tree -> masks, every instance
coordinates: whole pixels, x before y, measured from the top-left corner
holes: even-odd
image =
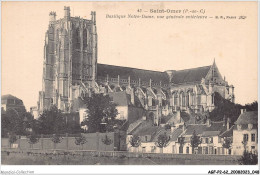
[[[61,143],[62,139],[63,139],[60,135],[56,134],[53,134],[53,135],[51,139],[54,144],[54,149],[56,149],[56,145],[59,143]]]
[[[163,153],[163,148],[168,146],[170,142],[170,138],[171,137],[167,136],[166,132],[163,134],[159,135],[156,142],[155,143],[156,146],[160,148],[161,148],[161,153]]]
[[[17,140],[17,136],[15,134],[11,134],[9,137],[10,149],[12,145],[12,144],[16,142]]]
[[[107,135],[102,139],[102,142],[106,145],[111,145],[113,142],[112,138],[111,140]]]
[[[225,137],[222,145],[224,149],[225,148],[229,150],[231,148],[232,142],[232,138],[226,137]]]
[[[246,151],[246,147],[247,143],[248,142],[246,138],[244,136],[242,143],[241,141],[242,145],[243,143],[244,151]]]
[[[59,133],[57,134],[65,133],[66,129],[66,121],[64,117],[62,117],[62,114],[60,110],[55,106],[51,106],[50,110],[44,110],[43,112],[40,116],[38,120],[35,132],[40,132],[37,134],[50,134]]]
[[[81,148],[83,151],[83,146],[87,141],[85,136],[81,135],[80,137],[75,137],[75,144],[77,145],[81,145],[82,148]]]
[[[196,148],[201,144],[201,140],[200,136],[197,135],[195,130],[194,129],[192,137],[190,139],[190,144],[192,148],[192,153],[194,153],[195,148]]]
[[[243,156],[239,159],[238,160],[239,164],[242,165],[257,165],[258,163],[258,155],[256,154],[251,153],[251,152],[249,153],[248,151],[244,151]]]
[[[248,111],[258,111],[258,102],[256,101],[252,102],[254,103],[247,104],[245,105],[245,109]]]
[[[214,95],[214,103],[215,107],[213,111],[211,113],[210,111],[209,118],[213,121],[219,121],[223,120],[223,116],[227,116],[226,117],[231,119],[231,123],[233,123],[236,121],[240,114],[240,110],[242,107],[241,105],[237,104],[234,103],[229,100],[224,98],[217,92],[215,92]]]
[[[31,146],[32,149],[33,147],[33,145],[37,143],[39,140],[39,139],[36,134],[33,133],[26,138],[28,138],[28,142]]]
[[[179,153],[183,153],[183,148],[185,141],[185,137],[182,136],[178,138],[178,142],[180,145],[179,149]],[[180,151],[181,148],[182,151]]]
[[[113,103],[108,95],[100,94],[94,94],[94,93],[89,97],[85,97],[84,100],[85,105],[86,103],[87,109],[88,117],[85,121],[84,124],[88,126],[88,132],[100,132],[101,130],[101,123],[103,123],[107,125],[112,125],[118,112],[116,108],[116,104]]]
[[[9,108],[6,112],[1,114],[1,128],[2,134],[1,132],[2,137],[4,137],[8,136],[8,133],[13,133],[17,135],[27,135],[28,133],[28,129],[32,128],[31,127],[31,124],[33,120],[33,116],[28,112],[25,111],[25,109],[17,109]]]
[[[141,140],[139,136],[135,135],[134,135],[130,138],[129,142],[132,148],[133,146],[135,149],[139,147],[141,144]]]

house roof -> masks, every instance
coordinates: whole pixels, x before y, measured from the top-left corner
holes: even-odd
[[[131,79],[132,80],[139,81],[139,77],[141,81],[149,82],[150,80],[150,79],[154,82],[160,83],[160,80],[162,84],[169,84],[169,80],[168,76],[166,72],[155,71],[140,69],[125,67],[111,65],[103,64],[97,64],[97,74],[98,78],[101,77],[107,77],[107,75],[110,77],[117,78],[119,74],[121,80],[122,79],[128,79],[129,75]]]
[[[224,121],[220,121],[216,122],[212,121],[210,127],[208,127],[204,130],[207,131],[221,131],[222,132],[226,130],[226,125],[224,125]]]
[[[182,128],[176,128],[178,129],[174,130],[172,134],[170,135],[172,135],[171,140],[171,141],[175,141],[179,139],[177,138],[182,134],[183,130]]]
[[[154,126],[152,122],[153,121],[146,121],[148,120],[144,121],[140,124],[132,131],[128,134],[142,136],[148,135],[152,135],[151,136],[155,134],[157,131],[159,127],[158,126]]]
[[[258,122],[258,111],[247,111],[249,112],[245,112],[240,115],[235,123],[235,124],[239,125],[248,124],[257,124]]]
[[[8,95],[3,95],[1,96],[1,100],[5,100],[10,99],[19,100],[23,101],[22,100],[10,94],[6,94]]]
[[[235,127],[234,126],[236,125],[234,125],[228,130],[227,130],[221,134],[220,133],[220,137],[229,137],[233,136],[233,131]]]
[[[172,77],[171,82],[175,84],[179,84],[193,82],[201,81],[202,78],[205,78],[211,67],[212,66],[203,66],[205,67],[201,67],[195,68],[182,70],[176,71],[172,71]]]
[[[202,137],[207,137],[214,136],[218,136],[220,132],[221,131],[205,131],[202,133]]]
[[[206,129],[208,127],[204,124],[191,124],[193,125],[188,125],[186,128],[185,135],[192,135],[194,130],[196,133],[196,134],[201,135]]]
[[[121,91],[117,92],[112,92],[108,93],[109,97],[113,99],[111,100],[119,106],[126,106],[131,105],[131,101],[130,97],[131,98],[129,94],[128,94],[124,91]]]

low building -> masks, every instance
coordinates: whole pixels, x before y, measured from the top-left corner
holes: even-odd
[[[223,148],[223,138],[220,136],[224,133],[228,134],[234,128],[230,126],[230,119],[227,120],[215,122],[208,120],[204,123],[195,123],[194,117],[186,113],[178,112],[171,117],[167,117],[166,123],[156,127],[150,119],[137,122],[135,128],[128,132],[128,150],[131,152],[138,152],[161,153],[184,154],[209,154],[224,155],[231,154],[231,150]],[[163,148],[158,148],[156,145],[158,138],[161,134],[165,134],[170,138],[169,143]],[[191,138],[194,132],[200,137],[201,143],[198,147],[193,150],[191,146]],[[134,135],[139,136],[141,142],[140,146],[136,148],[132,147],[129,141]]]
[[[258,149],[258,139],[257,141],[258,135],[258,111],[252,111],[246,112],[246,111],[242,109],[239,117],[235,123],[235,126],[233,130],[233,142],[232,147],[233,151],[233,155],[242,155],[245,150],[253,153],[257,153]]]
[[[8,95],[2,95],[1,98],[1,112],[4,113],[9,110],[12,110],[16,112],[17,113],[26,111],[25,107],[22,100],[10,94],[6,94]]]

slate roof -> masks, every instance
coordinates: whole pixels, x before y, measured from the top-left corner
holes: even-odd
[[[177,141],[179,136],[182,134],[183,130],[182,128],[177,128],[177,129],[173,131],[171,139],[171,141]]]
[[[227,130],[221,134],[220,133],[220,137],[232,137],[233,135],[233,131],[235,127],[235,125],[234,125],[228,130]]]
[[[1,100],[4,100],[2,101],[9,99],[20,100],[22,100],[10,94],[6,94],[8,95],[3,95],[1,96]]]
[[[126,106],[131,105],[130,95],[128,94],[124,91],[119,91],[121,92],[112,92],[108,93],[109,97],[113,99],[111,100],[119,106]]]
[[[156,133],[159,127],[158,126],[154,126],[152,122],[153,121],[146,121],[148,120],[144,121],[140,124],[132,131],[128,134],[142,136],[148,135],[152,135]]]
[[[132,80],[139,81],[139,77],[141,80],[141,81],[150,82],[150,80],[151,78],[153,82],[160,83],[161,80],[162,84],[169,84],[169,80],[168,76],[166,72],[155,71],[139,69],[126,67],[117,66],[104,64],[99,64],[98,62],[97,67],[97,77],[107,77],[107,75],[111,78],[117,78],[119,74],[121,80],[122,79],[128,79],[129,75],[131,79]]]
[[[138,97],[135,95],[134,99],[135,103],[134,106],[131,102],[131,95],[126,93],[125,91],[119,91],[117,92],[112,92],[108,93],[108,94],[113,101],[115,103],[119,106],[128,106],[132,105],[130,106],[142,107],[142,105]]]
[[[185,83],[196,82],[201,81],[202,78],[205,78],[211,67],[212,66],[203,66],[205,67],[201,67],[195,68],[182,70],[176,71],[172,71],[172,77],[171,82],[175,84],[180,84]]]
[[[205,125],[197,124],[193,124],[195,125],[188,125],[186,128],[185,135],[192,135],[194,130],[195,130],[196,134],[200,135],[206,130],[207,126]]]
[[[221,131],[205,131],[202,133],[202,137],[207,137],[214,136],[218,136],[219,135]]]
[[[244,113],[240,115],[235,123],[236,124],[240,125],[247,124],[258,124],[258,111],[247,111],[249,112],[244,112]]]
[[[211,126],[206,128],[205,131],[221,131],[222,132],[226,130],[226,125],[224,125],[224,121],[214,122],[213,120],[211,123]]]

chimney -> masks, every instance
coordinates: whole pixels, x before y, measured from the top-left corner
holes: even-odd
[[[227,130],[231,129],[230,128],[230,122],[231,122],[229,117],[228,119],[227,117]]]
[[[241,109],[241,113],[242,115],[245,111],[246,113],[246,109]]]
[[[206,123],[207,127],[210,127],[211,125],[211,120],[209,119],[207,119]]]
[[[70,7],[68,6],[69,7],[65,6],[64,7],[64,17],[65,19],[69,19],[70,17]]]
[[[135,105],[135,101],[134,92],[134,88],[131,88],[131,102],[134,106]]]
[[[146,121],[144,120],[146,120],[146,116],[144,115],[143,114],[142,120]]]

